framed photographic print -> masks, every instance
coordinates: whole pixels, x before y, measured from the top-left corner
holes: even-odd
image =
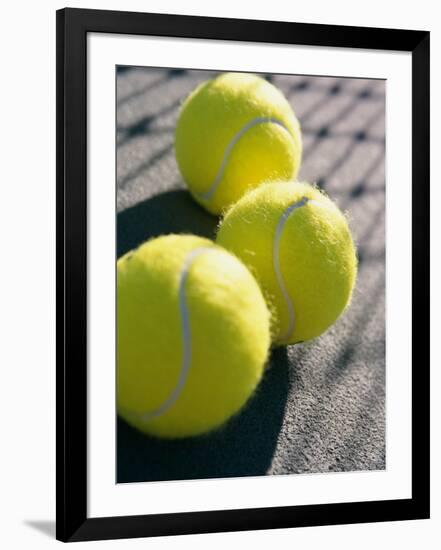
[[[136,13],[67,9],[57,12],[57,539],[71,541],[429,518],[429,36],[428,32]]]

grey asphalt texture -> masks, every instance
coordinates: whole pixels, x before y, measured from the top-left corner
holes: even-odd
[[[351,227],[358,246],[359,264],[358,280],[350,308],[324,335],[310,342],[273,350],[265,375],[257,391],[243,410],[218,431],[201,437],[177,441],[164,441],[142,435],[117,419],[117,482],[130,482],[284,474],[380,470],[386,467],[385,440],[385,81],[279,75],[263,75],[285,93],[302,125],[304,152],[300,179],[318,183],[349,215]],[[163,234],[188,232],[213,238],[219,220],[206,212],[191,199],[178,171],[173,150],[174,130],[180,103],[196,85],[216,72],[119,67],[117,71],[117,257],[147,239]]]

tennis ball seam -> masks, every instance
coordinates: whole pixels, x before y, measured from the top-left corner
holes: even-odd
[[[219,168],[213,181],[210,185],[207,191],[199,192],[195,193],[200,200],[207,201],[212,199],[221,182],[230,156],[233,149],[237,143],[243,136],[246,133],[255,126],[261,124],[276,124],[283,128],[289,135],[292,140],[294,139],[289,130],[283,122],[276,118],[272,117],[255,117],[242,127],[230,140],[226,148]]]
[[[320,203],[305,196],[286,207],[279,220],[276,228],[273,246],[273,266],[279,287],[287,308],[288,314],[288,326],[284,333],[277,340],[282,343],[289,340],[294,331],[296,317],[293,303],[287,290],[283,277],[280,262],[280,243],[284,227],[289,217],[298,209],[304,206],[308,203],[318,205],[320,205]]]
[[[159,407],[152,411],[136,416],[143,421],[149,421],[166,413],[176,402],[184,389],[191,365],[191,333],[189,315],[189,311],[187,305],[185,292],[186,288],[186,284],[190,269],[197,257],[206,252],[215,250],[215,247],[199,247],[189,252],[185,258],[183,264],[179,277],[178,296],[178,300],[181,322],[183,346],[182,361],[181,367],[178,379],[176,384],[168,396]]]

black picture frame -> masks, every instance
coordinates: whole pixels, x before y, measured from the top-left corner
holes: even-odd
[[[57,169],[57,327],[57,411],[56,434],[57,471],[56,538],[62,541],[75,541],[310,526],[429,518],[429,92],[429,32],[294,23],[76,9],[64,9],[57,12],[57,94],[57,149],[56,153]],[[208,39],[404,51],[412,54],[412,339],[412,497],[408,499],[252,509],[94,518],[87,518],[87,214],[86,39],[89,32]]]

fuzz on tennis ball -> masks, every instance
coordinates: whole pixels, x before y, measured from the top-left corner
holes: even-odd
[[[262,78],[250,74],[226,73],[199,85],[187,98],[182,105],[177,123],[175,139],[175,154],[181,174],[194,198],[211,213],[218,214],[234,203],[248,190],[266,181],[285,179],[290,180],[296,177],[301,161],[302,146],[300,126],[287,100],[277,88]]]
[[[300,342],[319,336],[332,325],[349,304],[356,279],[357,269],[356,251],[346,217],[324,193],[309,184],[280,182],[263,185],[246,195],[229,210],[220,227],[217,237],[217,242],[232,252],[247,265],[259,281],[273,315],[272,332],[273,341],[278,344],[287,344]]]
[[[169,235],[149,241],[120,258],[117,263],[117,397],[119,414],[130,424],[143,432],[160,437],[175,438],[198,435],[220,426],[245,405],[262,377],[270,343],[270,316],[259,286],[249,271],[236,257],[207,239],[186,235]]]

